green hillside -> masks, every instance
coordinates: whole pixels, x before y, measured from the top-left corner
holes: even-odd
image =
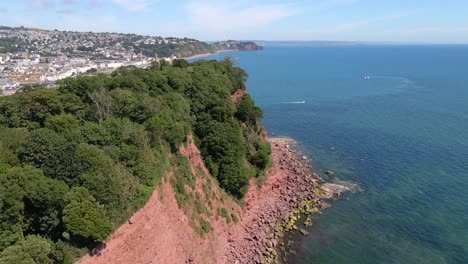
[[[174,163],[169,160],[169,156],[178,156],[178,146],[184,144],[188,134],[193,134],[206,165],[221,187],[237,199],[245,194],[249,179],[263,174],[270,161],[270,148],[263,138],[263,130],[258,121],[263,113],[246,94],[236,103],[231,98],[231,94],[245,86],[247,74],[230,60],[220,61],[201,61],[190,64],[183,60],[175,60],[172,66],[165,62],[155,63],[148,69],[120,68],[111,75],[63,79],[58,89],[37,89],[21,91],[12,96],[0,98],[0,263],[70,263],[78,256],[97,245],[147,201],[153,189]],[[183,185],[190,181],[186,180],[173,186]]]

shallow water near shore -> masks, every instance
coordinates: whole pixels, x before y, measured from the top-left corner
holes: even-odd
[[[331,202],[333,207],[314,217],[307,236],[294,236],[295,242],[293,248],[297,253],[288,262],[295,263],[468,263],[468,46],[356,46],[352,47],[268,47],[262,52],[230,52],[208,57],[220,59],[229,54],[249,73],[248,90],[264,111],[263,124],[271,136],[289,136],[298,141],[298,148],[309,156],[316,171],[323,175],[325,170],[331,169],[340,180],[358,182],[362,192],[343,194],[340,200]]]

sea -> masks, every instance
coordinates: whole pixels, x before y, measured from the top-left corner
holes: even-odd
[[[349,181],[358,184],[360,190],[342,195],[339,200],[330,201],[331,207],[312,217],[313,225],[307,228],[308,235],[293,234],[292,254],[287,257],[287,263],[351,264],[408,263],[468,263],[468,46],[456,45],[387,45],[319,46],[266,46],[263,51],[242,52],[238,51],[225,52],[202,59],[220,59],[230,55],[249,75],[247,89],[264,112],[263,124],[271,136],[288,136],[298,141],[298,148],[310,157],[313,169],[329,181]],[[329,178],[323,173],[327,170],[335,171],[334,177]]]

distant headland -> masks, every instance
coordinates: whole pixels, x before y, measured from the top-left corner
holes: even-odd
[[[56,81],[69,77],[79,75],[90,75],[102,72],[107,73],[123,66],[131,66],[139,68],[146,68],[154,61],[162,59],[169,61],[179,58],[184,58],[188,59],[200,56],[204,56],[227,50],[237,50],[244,51],[264,49],[253,41],[240,41],[232,40],[212,42],[205,42],[189,38],[180,38],[104,32],[100,33],[51,30],[33,28],[0,26],[0,90],[3,90],[3,95],[9,95],[14,93],[21,87],[40,84],[50,87],[55,86]]]

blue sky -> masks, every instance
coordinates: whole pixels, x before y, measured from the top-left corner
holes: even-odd
[[[234,1],[218,0],[0,0],[0,25],[34,27],[65,30],[133,33],[164,36],[189,37],[205,40],[242,39],[273,40],[334,40],[367,41],[419,42],[434,43],[468,43],[468,0],[296,0],[238,0]]]

